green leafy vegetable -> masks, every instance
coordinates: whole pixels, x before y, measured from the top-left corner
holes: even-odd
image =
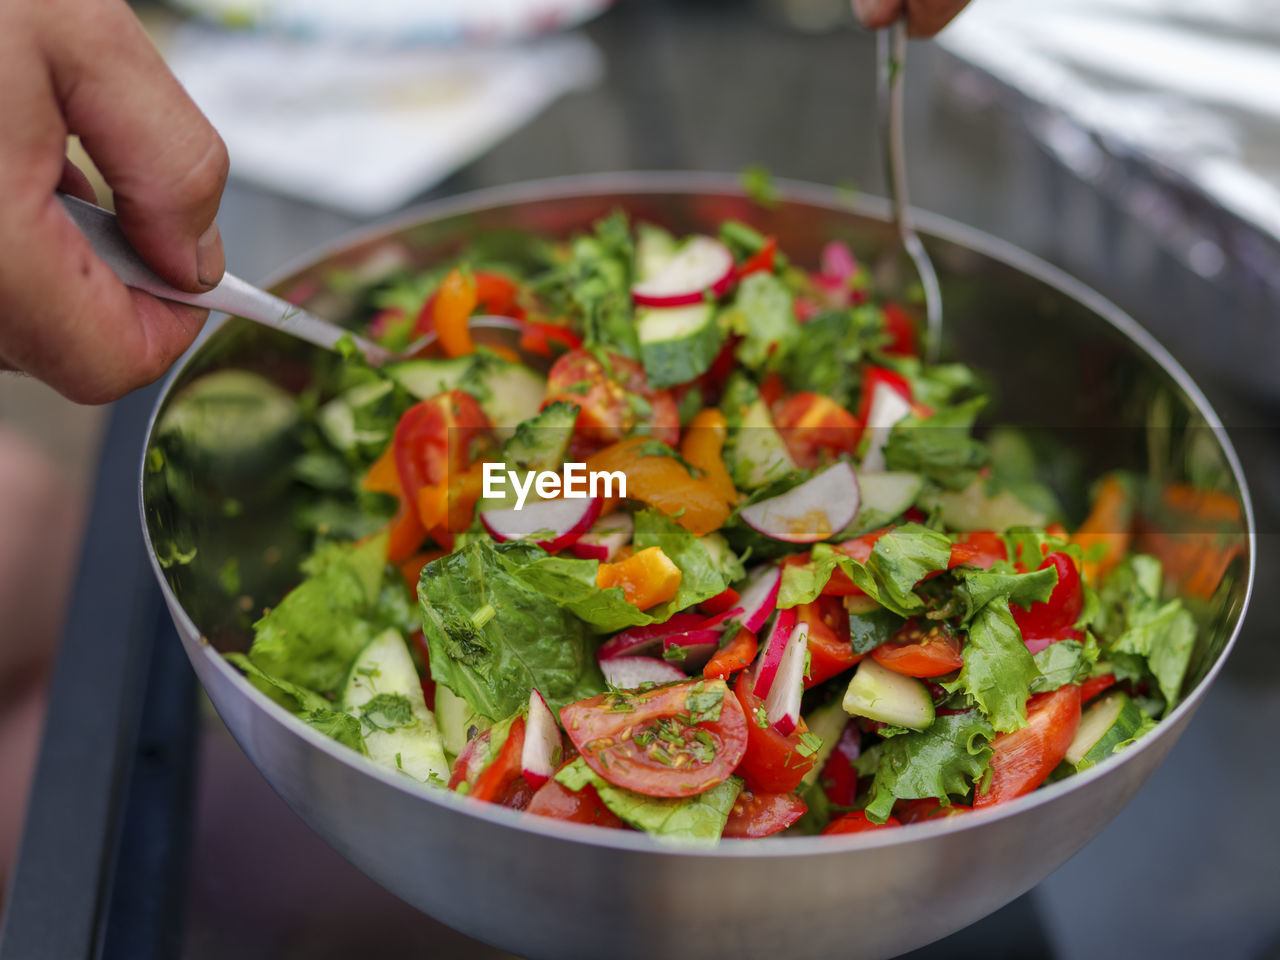
[[[323,693],[337,692],[358,651],[386,626],[403,626],[403,621],[383,591],[386,548],[385,533],[358,545],[325,545],[303,563],[307,578],[255,624],[255,638],[249,654],[252,661],[271,676]],[[405,591],[401,584],[394,586],[403,598]]]
[[[1071,639],[1062,640],[1052,643],[1033,658],[1040,675],[1031,683],[1031,694],[1052,691],[1069,684],[1082,682],[1088,677],[1099,654],[1096,642],[1091,635],[1084,643]]]
[[[981,607],[970,622],[961,671],[956,680],[943,686],[948,690],[966,692],[990,719],[995,730],[1003,732],[1026,726],[1026,704],[1030,684],[1041,674],[1024,643],[1021,633],[1011,614],[1006,597],[997,597]]]
[[[826,544],[814,546],[809,564],[785,566],[779,596],[779,606],[785,608],[812,601],[819,595],[838,566],[868,595],[899,616],[909,617],[924,611],[924,603],[914,591],[914,586],[930,572],[946,569],[952,544],[945,534],[914,523],[897,526],[879,538],[864,564]]]
[[[932,416],[923,419],[910,414],[892,428],[885,449],[885,458],[888,469],[916,472],[925,475],[947,489],[960,490],[969,485],[987,460],[986,447],[970,435],[974,421],[986,402],[985,397],[977,397],[962,403],[937,410]]]
[[[961,579],[960,589],[968,604],[971,617],[993,600],[1001,597],[1010,603],[1016,603],[1024,609],[1029,609],[1033,603],[1048,601],[1057,582],[1057,570],[1052,567],[1019,574],[1009,562],[998,562],[987,570],[966,569],[959,572]]]
[[[943,805],[951,805],[950,794],[963,795],[986,773],[992,752],[988,744],[994,735],[991,724],[977,711],[938,717],[926,731],[901,734],[881,744],[866,815],[874,822],[883,823],[892,812],[893,804],[899,799],[937,798]]]
[[[246,655],[239,653],[228,653],[225,658],[244,672],[251,683],[282,706],[322,733],[362,753],[365,749],[359,722],[353,717],[335,709],[332,703],[315,692],[272,675],[263,670]]]
[[[853,652],[859,655],[867,654],[891,638],[903,625],[905,621],[902,617],[887,609],[878,608],[865,613],[850,614],[848,618]]]
[[[626,217],[619,211],[597,222],[592,234],[577,237],[572,241],[568,259],[549,274],[537,280],[534,286],[538,291],[552,296],[553,306],[566,306],[581,317],[584,342],[587,346],[607,348],[633,358],[640,356],[632,317],[631,276],[634,251]]]
[[[578,791],[590,784],[597,790],[603,803],[618,817],[633,826],[666,841],[703,844],[713,843],[718,840],[743,784],[739,778],[732,777],[695,796],[684,798],[660,798],[637,793],[611,784],[598,775],[579,757],[558,772],[555,779],[569,790]]]
[[[800,336],[800,328],[792,308],[792,295],[780,279],[770,273],[758,272],[743,278],[734,301],[727,314],[730,328],[743,338],[737,348],[736,356],[741,363],[754,369],[762,368],[773,351],[783,355]]]
[[[469,703],[474,711],[495,721],[509,716],[526,703],[532,688],[538,689],[553,710],[605,690],[586,624],[558,601],[512,574],[525,559],[543,552],[530,545],[517,542],[494,545],[479,540],[423,567],[418,593],[434,677]]]
[[[859,384],[857,378],[850,375],[850,371],[880,334],[879,309],[869,304],[851,309],[826,312],[810,319],[803,325],[803,335],[795,339],[778,361],[778,371],[792,391],[812,391],[829,396],[844,407],[852,409],[855,405]]]

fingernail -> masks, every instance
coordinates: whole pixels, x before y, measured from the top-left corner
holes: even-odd
[[[218,225],[215,220],[199,239],[197,245],[197,280],[205,287],[212,288],[220,282],[225,269],[225,258]]]

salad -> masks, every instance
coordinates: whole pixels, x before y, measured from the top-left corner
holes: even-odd
[[[879,300],[847,245],[828,243],[818,264],[794,264],[771,238],[738,221],[723,222],[717,236],[681,236],[616,213],[565,243],[526,238],[518,256],[479,247],[430,271],[401,271],[360,290],[369,334],[393,348],[433,331],[441,354],[370,369],[352,352],[299,413],[303,448],[293,467],[300,524],[314,540],[300,583],[252,624],[252,646],[229,656],[251,682],[310,725],[410,780],[537,816],[647,832],[672,842],[874,830],[996,806],[1103,761],[1141,737],[1178,702],[1197,647],[1198,621],[1134,526],[1138,481],[1122,471],[1075,483],[1076,523],[1060,505],[1063,458],[1044,439],[1010,428],[974,428],[990,393],[978,373],[960,364],[923,364],[913,307]],[[1170,486],[1168,508],[1213,511],[1201,491]],[[483,346],[477,316],[502,318],[512,343]],[[1165,551],[1165,564],[1221,564],[1220,553],[1188,559]]]

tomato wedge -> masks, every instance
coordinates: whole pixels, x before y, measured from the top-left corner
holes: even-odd
[[[784,737],[771,725],[760,726],[756,718],[764,715],[763,701],[752,692],[754,681],[751,670],[744,670],[739,675],[734,691],[745,713],[747,746],[737,770],[752,789],[767,793],[788,793],[795,790],[806,772],[816,763],[814,755],[802,756],[803,745],[801,736],[808,731],[803,719],[789,736]]]
[[[580,409],[576,427],[581,437],[598,447],[621,439],[640,426],[648,425],[650,437],[672,446],[679,440],[679,415],[677,405],[670,391],[650,388],[641,364],[620,354],[606,353],[603,359],[587,349],[574,349],[562,355],[548,373],[546,402],[563,401],[577,405]]]
[[[554,819],[614,828],[625,828],[624,822],[605,806],[595,788],[588,783],[581,791],[570,791],[552,777],[534,793],[526,808],[527,813]]]
[[[1041,784],[1063,759],[1076,733],[1081,717],[1081,687],[1068,684],[1055,691],[1039,694],[1029,699],[1027,705],[1028,725],[1018,730],[998,735],[991,743],[990,783],[986,792],[975,793],[974,808],[979,809],[1008,801],[1029,793]]]
[[[901,822],[891,815],[883,824],[870,821],[862,810],[845,814],[835,819],[821,832],[825,835],[830,834],[840,834],[864,832],[900,826]]]
[[[882,307],[886,333],[891,337],[890,342],[881,348],[883,353],[898,355],[914,356],[916,335],[915,325],[910,315],[904,307],[890,301]]]
[[[833,596],[820,596],[816,601],[800,605],[797,609],[798,621],[808,624],[809,671],[804,680],[805,689],[810,688],[854,666],[862,657],[853,652],[850,639],[849,616],[840,597]]]
[[[1084,602],[1082,585],[1079,572],[1070,556],[1057,550],[1047,555],[1037,569],[1056,568],[1058,580],[1048,601],[1033,603],[1030,608],[1025,610],[1016,604],[1011,606],[1011,611],[1025,641],[1041,638],[1062,639],[1080,617]]]
[[[1081,702],[1086,703],[1117,683],[1117,677],[1111,672],[1094,677],[1088,677],[1081,686]]]
[[[964,664],[960,642],[943,623],[932,623],[912,618],[891,639],[873,650],[871,656],[884,667],[904,675],[921,678],[941,676],[958,669]]]
[[[788,397],[774,410],[774,422],[794,460],[801,467],[811,469],[842,454],[854,454],[862,432],[861,423],[850,413],[829,397],[818,393],[802,392]]]
[[[722,836],[733,838],[761,838],[779,832],[795,823],[808,809],[804,801],[790,793],[759,793],[745,788],[738,796],[726,822]]]
[[[716,677],[727,680],[734,673],[747,667],[754,659],[758,650],[758,640],[756,635],[740,626],[728,643],[714,654],[702,670],[705,677]]]
[[[664,686],[634,694],[608,693],[567,705],[559,714],[566,731],[587,764],[604,779],[617,786],[656,797],[682,797],[696,795],[729,777],[747,749],[747,721],[740,705],[722,679],[704,679]]]
[[[958,815],[973,811],[970,805],[954,803],[945,807],[935,798],[918,799],[898,801],[894,808],[896,817],[904,824]]]
[[[996,562],[1007,560],[1007,550],[1003,538],[998,534],[986,531],[964,533],[952,546],[948,566],[948,570],[961,566],[971,566],[989,570]]]
[[[525,723],[523,717],[517,717],[510,726],[506,739],[491,760],[485,763],[489,755],[492,730],[487,730],[470,740],[459,755],[448,785],[450,789],[461,791],[460,787],[470,784],[465,793],[470,797],[487,802],[500,803],[522,772],[521,762],[524,743]]]
[[[837,807],[850,807],[855,803],[858,787],[858,775],[853,763],[860,756],[861,733],[856,722],[848,721],[820,774],[820,782],[829,801]]]

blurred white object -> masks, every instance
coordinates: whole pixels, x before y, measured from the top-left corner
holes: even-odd
[[[602,12],[613,0],[357,0],[171,0],[175,6],[224,26],[253,27],[311,37],[330,37],[344,41],[372,40],[408,43],[446,43],[506,41],[575,26]]]
[[[1036,100],[1055,107],[1086,128],[1153,159],[1186,178],[1234,213],[1280,237],[1280,3],[1275,0],[976,0],[938,39],[942,45]]]
[[[491,147],[566,92],[592,87],[603,73],[600,51],[584,36],[571,34],[549,37],[519,45],[460,48],[391,48],[355,46],[187,26],[177,32],[163,50],[172,69],[224,138],[232,160],[232,175],[264,187],[361,216],[376,216],[400,206]]]

